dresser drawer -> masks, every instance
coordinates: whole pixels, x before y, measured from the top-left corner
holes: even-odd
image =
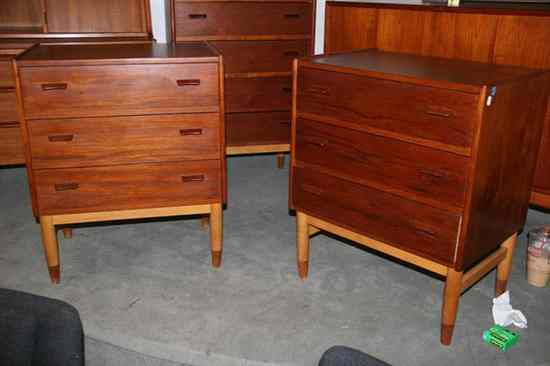
[[[466,157],[392,139],[298,118],[296,129],[296,160],[304,163],[315,165],[332,173],[382,190],[425,202],[441,202],[448,206],[462,207],[464,203],[466,180],[468,172],[469,161]]]
[[[435,141],[440,143],[462,147],[470,147],[472,143],[473,133],[478,105],[478,96],[473,94],[372,78],[361,76],[314,69],[300,68],[299,81],[298,112],[303,113],[311,113],[336,119],[357,125],[391,132],[409,137]]]
[[[269,77],[267,78],[234,78],[226,79],[225,86],[225,94],[226,112],[254,112],[267,111],[290,110],[291,106],[292,88],[292,80],[288,77]]]
[[[189,2],[175,1],[175,14],[176,40],[181,40],[181,37],[196,36],[257,35],[300,34],[310,34],[312,26],[311,22],[312,12],[311,4],[306,3],[236,2]]]
[[[16,96],[15,89],[11,87],[4,87],[0,86],[0,124],[8,122],[15,122],[19,120],[17,109],[17,100]]]
[[[445,264],[449,264],[453,262],[459,225],[460,217],[445,211],[411,201],[358,184],[327,175],[311,169],[301,168],[295,168],[293,186],[293,198],[296,209],[376,239]]]
[[[194,162],[151,164],[136,164],[121,166],[95,167],[72,169],[56,169],[34,170],[34,174],[40,215],[117,210],[160,207],[221,202],[220,162],[216,160]]]
[[[122,115],[131,115],[217,111],[219,107],[218,90],[219,78],[216,64],[169,64],[131,65],[23,67],[20,72],[26,117],[30,119],[47,118],[84,117]]]
[[[228,146],[258,145],[279,144],[288,144],[290,139],[290,121],[291,119],[290,112],[262,112],[258,113],[231,113],[226,115],[226,137]]]
[[[58,168],[138,163],[171,161],[219,159],[220,127],[219,115],[215,113],[197,114],[123,117],[103,117],[57,120],[35,120],[29,121],[30,142],[34,168]]]
[[[210,43],[222,53],[225,66],[225,73],[247,73],[270,72],[291,72],[293,59],[309,55],[310,41],[302,40],[290,40],[288,41],[224,41],[212,42]]]
[[[20,129],[18,124],[13,124],[11,125],[0,125],[0,165],[12,165],[25,164],[24,148],[21,139]]]
[[[0,60],[0,91],[1,93],[1,88],[6,87],[14,87],[13,77],[12,72],[11,62],[7,60],[1,59]]]

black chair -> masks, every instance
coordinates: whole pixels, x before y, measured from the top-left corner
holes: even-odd
[[[0,365],[13,366],[84,366],[84,346],[82,325],[78,311],[73,306],[61,301],[12,290],[0,289]]]

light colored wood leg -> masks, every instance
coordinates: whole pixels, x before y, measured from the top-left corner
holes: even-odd
[[[495,295],[498,296],[506,291],[507,285],[512,263],[514,249],[515,249],[517,238],[517,234],[514,234],[502,243],[501,247],[506,248],[506,255],[504,259],[498,264],[497,269],[495,288]]]
[[[281,153],[277,154],[277,165],[279,169],[283,169],[285,164],[285,155],[284,153]]]
[[[306,279],[308,275],[309,255],[309,233],[307,219],[307,215],[298,211],[297,211],[296,215],[297,219],[297,264],[299,276],[302,280]]]
[[[203,216],[201,219],[201,225],[202,229],[206,230],[209,227],[210,223],[210,217],[208,216]]]
[[[441,332],[440,339],[442,344],[446,345],[450,345],[451,342],[455,324],[459,301],[461,293],[463,272],[457,272],[452,268],[448,268],[448,271],[444,288],[441,321]]]
[[[72,228],[64,228],[62,229],[64,237],[64,238],[68,239],[72,238],[73,234],[73,232]]]
[[[60,282],[60,274],[59,251],[57,237],[55,229],[55,225],[53,223],[53,218],[50,216],[41,216],[40,220],[42,236],[42,242],[44,249],[49,272],[50,278],[52,283],[56,284]]]
[[[223,240],[222,236],[223,232],[223,210],[221,204],[211,204],[210,223],[211,245],[212,263],[213,267],[220,267],[222,258],[223,246]]]

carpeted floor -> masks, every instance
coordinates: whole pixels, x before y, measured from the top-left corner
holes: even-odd
[[[523,311],[530,322],[528,329],[520,330],[520,343],[505,354],[483,344],[481,332],[492,325],[491,310],[494,274],[490,274],[462,296],[452,347],[442,347],[439,342],[439,321],[443,281],[373,253],[320,234],[312,240],[310,275],[305,283],[298,279],[295,267],[295,234],[294,217],[289,215],[287,205],[288,169],[277,170],[274,156],[229,158],[229,205],[225,213],[223,268],[213,269],[210,265],[208,232],[201,229],[199,219],[183,219],[86,226],[77,229],[72,240],[60,238],[62,269],[62,283],[56,287],[50,284],[41,246],[39,227],[32,218],[24,168],[0,169],[0,233],[0,286],[27,291],[68,301],[79,309],[87,337],[87,365],[138,365],[173,366],[180,365],[315,365],[323,350],[337,343],[359,348],[395,365],[500,365],[550,366],[550,319],[549,315],[550,287],[542,289],[529,286],[524,278],[525,236],[521,238],[515,258],[510,287],[513,305]],[[530,210],[528,228],[550,222],[550,215]]]

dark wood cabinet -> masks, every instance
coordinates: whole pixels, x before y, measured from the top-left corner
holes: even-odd
[[[507,4],[493,5],[489,3],[479,4],[466,4],[457,8],[444,6],[339,2],[329,1],[326,5],[326,22],[325,53],[347,52],[367,48],[376,48],[380,50],[484,62],[494,64],[511,65],[550,70],[550,6],[546,4]],[[531,203],[550,208],[550,108],[548,110],[540,146],[537,165],[531,196]]]
[[[17,80],[18,95],[23,114],[22,125],[23,138],[26,143],[26,161],[34,212],[41,224],[43,242],[52,281],[59,282],[60,271],[55,226],[87,222],[184,215],[210,215],[212,258],[214,266],[220,266],[222,245],[222,205],[226,197],[224,116],[222,94],[224,78],[221,58],[215,49],[203,43],[183,45],[140,44],[38,45],[19,56],[14,64]]]
[[[240,1],[234,0],[215,2],[204,0],[172,0],[172,38],[176,43],[200,40],[209,41],[224,57],[226,84],[225,96],[227,119],[227,154],[267,153],[272,152],[279,152],[279,165],[284,162],[284,152],[289,151],[291,95],[291,64],[293,59],[313,54],[315,2],[311,0]]]
[[[300,59],[296,62],[294,77],[295,88],[292,133],[292,155],[290,204],[297,212],[298,270],[302,279],[308,275],[309,236],[321,230],[336,234],[438,274],[446,278],[441,323],[441,342],[450,344],[460,294],[492,269],[497,267],[496,294],[502,293],[506,287],[516,235],[524,226],[550,89],[550,73],[539,70],[370,50]]]

